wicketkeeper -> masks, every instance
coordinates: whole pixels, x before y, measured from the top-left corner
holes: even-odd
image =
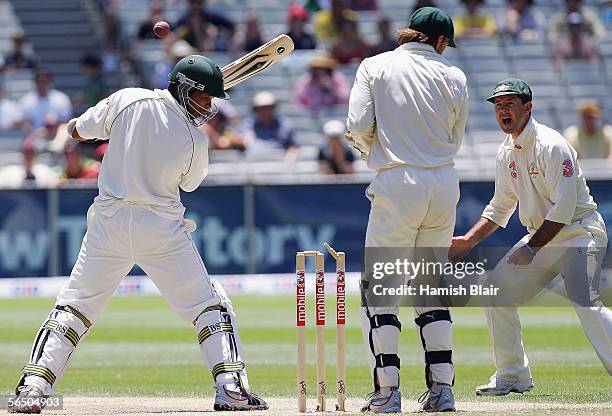
[[[152,279],[162,294],[183,319],[194,324],[204,361],[211,370],[216,387],[214,410],[267,410],[267,403],[250,392],[232,305],[221,286],[211,281],[190,234],[196,226],[183,218],[185,209],[180,200],[179,187],[188,193],[198,188],[208,172],[208,139],[196,128],[211,118],[215,112],[211,105],[212,96],[227,100],[221,71],[213,61],[201,55],[190,55],[179,61],[169,75],[168,90],[124,89],[113,94],[68,123],[68,132],[77,142],[109,138],[109,145],[102,163],[98,181],[99,193],[87,214],[87,229],[78,258],[70,276],[57,298],[57,302],[37,334],[28,363],[24,368],[17,389],[18,396],[33,398],[51,394],[78,344],[100,316],[107,302],[123,278],[136,264]],[[18,413],[41,413],[40,405],[13,407],[10,411]]]
[[[423,7],[411,16],[409,27],[398,32],[399,48],[364,60],[359,67],[350,97],[347,139],[367,158],[368,166],[378,173],[366,191],[372,205],[366,235],[366,248],[399,247],[411,249],[417,247],[449,247],[454,229],[456,204],[459,198],[459,182],[453,159],[462,142],[468,111],[468,97],[465,74],[441,55],[447,46],[455,47],[453,23],[450,17],[437,7]],[[400,359],[398,355],[399,334],[401,327],[396,306],[362,308],[363,332],[375,391],[365,400],[362,411],[386,412],[401,412],[401,399],[399,389]],[[426,384],[430,390],[422,409],[426,411],[451,411],[456,409],[453,395],[454,371],[452,360],[452,336],[450,312],[444,307],[415,307],[415,320],[424,351]]]
[[[493,307],[485,308],[486,315],[494,346],[496,373],[490,378],[490,382],[477,388],[476,395],[505,395],[511,392],[524,392],[533,388],[532,378],[521,337],[521,328],[517,307],[531,299],[559,274],[563,278],[567,294],[574,305],[584,331],[608,373],[612,374],[612,312],[601,303],[598,293],[602,262],[607,246],[606,227],[588,188],[574,150],[561,134],[535,120],[532,115],[532,90],[523,80],[511,78],[498,83],[488,101],[494,104],[497,121],[506,136],[498,151],[496,163],[495,194],[478,221],[466,235],[453,238],[449,258],[457,260],[468,254],[471,249],[500,227],[506,226],[518,203],[520,221],[529,231],[498,264],[489,277],[488,282],[499,288],[500,296],[491,298]]]

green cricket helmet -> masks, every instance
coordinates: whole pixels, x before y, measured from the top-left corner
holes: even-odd
[[[180,105],[184,108],[187,116],[194,125],[199,126],[212,118],[216,112],[216,108],[204,108],[190,98],[190,93],[194,90],[199,90],[213,97],[224,99],[228,99],[229,95],[224,91],[224,82],[222,73],[218,66],[210,59],[204,56],[198,55],[190,55],[178,61],[168,76],[169,86],[176,86],[177,97]]]

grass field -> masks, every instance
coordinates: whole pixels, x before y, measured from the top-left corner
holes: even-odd
[[[195,333],[192,326],[181,321],[161,297],[118,297],[112,299],[102,318],[81,343],[56,391],[68,397],[85,396],[209,397],[213,395],[211,375],[202,363]],[[499,399],[476,399],[473,387],[486,381],[493,371],[492,350],[482,309],[453,309],[456,377],[455,393],[458,400],[491,402],[500,401],[575,403],[588,408],[589,404],[606,405],[592,414],[612,414],[612,383],[587,341],[572,309],[533,308],[522,310],[524,340],[531,363],[536,390],[524,395],[512,395]],[[252,389],[264,397],[295,397],[296,361],[294,297],[258,297],[236,296],[233,301],[239,320],[238,325],[244,347]],[[0,393],[7,394],[14,388],[20,369],[27,359],[35,332],[53,304],[53,299],[17,299],[0,301]],[[358,298],[347,298],[349,310],[347,328],[347,390],[351,397],[362,397],[372,389],[365,360],[358,309]],[[400,317],[403,323],[400,351],[402,361],[401,386],[403,397],[414,399],[424,391],[422,356],[411,310],[405,309]],[[331,326],[327,331],[328,387],[332,396],[335,372],[335,332]],[[309,328],[309,363],[314,361],[314,330]],[[314,366],[310,366],[310,386],[314,384]],[[581,414],[578,409],[571,414]]]

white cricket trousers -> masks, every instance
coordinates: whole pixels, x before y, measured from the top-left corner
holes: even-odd
[[[523,346],[518,308],[514,306],[528,301],[559,274],[563,280],[568,296],[576,296],[581,299],[590,298],[593,303],[589,306],[574,303],[574,308],[586,335],[607,372],[612,375],[612,312],[601,303],[598,294],[602,262],[606,250],[607,240],[605,225],[599,213],[595,212],[582,220],[564,227],[558,235],[549,243],[553,248],[546,247],[538,252],[531,265],[519,266],[508,264],[506,258],[515,251],[511,249],[498,264],[489,279],[493,285],[500,288],[500,293],[512,293],[513,299],[501,299],[493,298],[493,302],[504,303],[500,306],[484,308],[494,347],[496,375],[501,378],[513,381],[523,381],[531,378],[528,359]],[[513,248],[521,246],[530,240],[531,235],[526,235]],[[576,249],[582,250],[579,254]]]
[[[214,290],[202,260],[182,220],[165,218],[157,214],[145,206],[138,204],[122,203],[116,211],[107,209],[101,210],[95,204],[89,209],[87,217],[88,227],[79,255],[70,277],[57,297],[57,303],[61,305],[67,304],[77,309],[91,321],[96,321],[121,281],[136,264],[148,275],[169,303],[184,320],[191,322],[208,306],[219,304],[221,300]],[[112,215],[106,214],[108,210]]]
[[[453,165],[432,169],[423,169],[408,167],[398,167],[379,172],[365,192],[372,203],[366,235],[366,248],[371,247],[449,247],[455,227],[456,208],[459,198],[459,180]],[[401,327],[398,317],[399,308],[395,306],[383,307],[362,307],[362,327],[369,365],[373,375],[374,387],[399,386],[400,359],[397,354]],[[449,384],[454,383],[454,369],[452,363],[452,331],[450,313],[446,308],[415,307],[415,321],[422,344],[426,366],[426,381],[429,387],[432,381]]]
[[[41,327],[36,337],[28,363],[23,370],[23,375],[17,386],[35,385],[49,395],[63,373],[73,352],[79,342],[97,320],[122,279],[127,275],[134,265],[138,265],[152,280],[165,298],[181,317],[194,325],[203,358],[217,384],[237,383],[247,392],[249,387],[233,308],[222,287],[216,282],[212,283],[183,219],[162,216],[145,205],[118,201],[109,207],[101,208],[94,204],[88,211],[87,220],[88,227],[75,265],[70,276],[57,298],[57,304]]]

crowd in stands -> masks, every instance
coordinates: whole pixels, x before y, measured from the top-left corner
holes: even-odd
[[[79,114],[112,92],[107,85],[105,71],[107,52],[122,46],[118,0],[99,0],[105,5],[104,24],[107,34],[99,52],[83,55],[81,71],[87,81],[81,92],[71,97],[53,87],[53,75],[37,58],[28,44],[25,32],[17,31],[12,38],[12,49],[0,60],[2,73],[31,70],[35,88],[15,101],[5,97],[0,83],[0,130],[17,130],[23,131],[22,162],[19,166],[0,167],[0,186],[17,186],[29,180],[39,185],[49,186],[68,180],[95,180],[107,143],[75,144],[66,136],[65,123],[75,114]],[[303,73],[293,85],[292,105],[314,114],[329,108],[347,108],[351,81],[338,69],[345,65],[356,65],[364,58],[395,49],[397,45],[390,17],[381,13],[376,17],[377,41],[368,42],[360,31],[360,12],[378,11],[378,0],[295,0],[286,10],[286,32],[294,41],[296,49],[315,50]],[[464,11],[454,16],[457,43],[466,38],[496,38],[507,44],[542,41],[550,45],[554,62],[559,68],[567,59],[601,63],[598,43],[606,34],[604,20],[612,21],[612,10],[599,14],[582,4],[581,0],[564,0],[564,6],[547,21],[532,0],[508,0],[505,8],[494,16],[482,10],[486,0],[459,0]],[[137,47],[138,43],[154,39],[153,27],[156,22],[167,19],[166,1],[185,3],[184,13],[172,24],[173,32],[161,43],[167,58],[166,69],[154,88],[167,88],[166,74],[179,59],[194,53],[252,51],[274,36],[262,27],[256,9],[246,13],[239,22],[211,7],[205,0],[150,0],[148,13],[140,23],[128,48]],[[274,150],[284,152],[286,161],[294,160],[297,146],[293,122],[279,111],[277,97],[271,91],[260,91],[252,97],[251,114],[240,114],[228,101],[214,100],[219,112],[201,130],[208,136],[211,150],[239,150],[247,155]],[[612,158],[612,126],[605,124],[601,104],[595,101],[577,103],[578,124],[568,128],[564,133],[582,158]],[[318,156],[320,171],[325,174],[352,174],[355,154],[345,145],[343,120],[331,120],[321,126],[321,146]],[[424,6],[436,6],[435,0],[417,0],[411,3],[414,10]]]
[[[76,113],[80,113],[107,96],[109,92],[101,69],[102,61],[98,55],[89,53],[84,55],[81,62],[81,71],[85,78],[85,83],[81,92],[71,98],[65,93],[55,88],[53,84],[53,75],[34,55],[23,31],[18,31],[12,37],[12,48],[3,58],[3,65],[0,69],[3,81],[6,76],[20,71],[30,73],[33,86],[30,91],[13,100],[4,95],[4,82],[0,83],[0,132],[16,132],[24,138],[20,149],[22,163],[0,167],[0,187],[17,188],[29,182],[38,186],[53,186],[66,181],[95,180],[107,144],[103,142],[92,144],[77,143],[70,140],[66,131],[66,123]]]

